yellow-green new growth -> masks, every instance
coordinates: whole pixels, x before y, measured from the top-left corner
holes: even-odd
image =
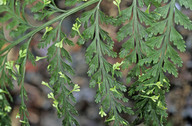
[[[42,57],[36,56],[36,57],[35,61],[39,61],[39,60],[47,58],[47,56]]]
[[[157,82],[157,83],[146,84],[143,86],[153,86],[153,85],[158,87],[160,90],[162,86],[163,88],[163,84],[161,82]]]
[[[68,94],[68,95],[72,93],[73,92],[79,92],[80,90],[80,86],[77,84],[75,84],[73,90],[71,90]]]
[[[107,116],[107,115],[104,111],[101,105],[99,115],[101,115],[101,117]]]
[[[162,103],[161,101],[158,101],[157,106],[162,109],[165,110],[167,109]]]
[[[12,74],[11,72],[11,75],[14,80],[17,80],[16,76],[14,75],[16,75],[16,71],[14,69],[14,61],[9,61],[5,63],[6,67],[6,69],[11,70]],[[18,69],[18,66],[15,68]]]
[[[65,78],[63,79],[67,80],[66,76],[61,72],[59,72],[61,78]]]
[[[49,0],[43,0],[44,4],[44,6],[50,4],[52,2]]]
[[[118,8],[119,15],[121,15],[120,5],[121,1],[122,0],[114,0],[113,3],[113,4],[117,6]]]
[[[83,37],[80,32],[79,29],[81,26],[81,22],[78,17],[76,20],[76,22],[77,23],[73,24],[72,30],[76,31],[81,38],[83,39]]]
[[[9,93],[5,91],[1,89],[0,88],[0,93],[4,93],[7,94]]]
[[[156,96],[155,95],[150,98],[155,102],[158,100],[160,95]]]
[[[45,29],[45,33],[44,33],[42,38],[45,38],[45,35],[52,30],[53,30],[53,27],[46,27]]]
[[[41,84],[46,86],[50,89],[53,90],[49,85],[49,84],[43,81],[42,82]]]
[[[114,77],[114,74],[115,70],[120,70],[120,66],[125,62],[121,61],[123,62],[119,63],[118,62],[114,64],[113,64],[112,77]]]
[[[6,5],[7,1],[6,3],[7,0],[0,0],[0,5]]]
[[[120,70],[120,66],[125,62],[121,61],[123,62],[119,63],[118,62],[113,65],[113,70]]]
[[[6,112],[10,112],[12,108],[11,107],[6,105],[4,109]]]
[[[115,120],[115,116],[113,116],[109,119],[104,121],[107,122],[114,121]]]
[[[110,91],[115,92],[120,95],[123,95],[121,94],[117,91],[116,86],[112,87],[114,88],[110,88]]]
[[[56,108],[58,113],[62,113],[61,112],[58,107],[58,103],[59,104],[57,100],[55,98],[53,93],[52,92],[48,94],[48,98],[53,99],[53,103],[52,106]]]
[[[21,58],[26,57],[27,51],[27,49],[23,50],[20,50],[19,53],[19,57]]]
[[[149,3],[148,7],[145,12],[149,14],[150,12],[149,13],[150,7],[151,5]]]
[[[63,42],[64,38],[59,42],[54,45],[59,48],[63,48]]]
[[[6,69],[9,69],[13,71],[13,69],[14,61],[9,61],[5,63],[6,67]]]
[[[16,115],[16,119],[20,119],[21,117],[19,113],[19,111]],[[24,120],[19,120],[19,122],[24,124],[28,122],[22,121]]]
[[[97,82],[100,93],[101,91],[101,83],[103,82]]]
[[[18,112],[16,115],[16,118],[20,118],[20,114]]]
[[[156,102],[159,98],[160,95],[156,96],[157,95],[152,96],[140,95],[139,94],[140,97],[147,98],[151,99],[153,102]]]

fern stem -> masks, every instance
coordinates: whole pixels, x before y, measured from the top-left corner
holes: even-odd
[[[28,41],[27,43],[27,47],[26,50],[27,50],[25,58],[24,56],[23,64],[23,68],[20,69],[23,69],[22,73],[21,77],[22,75],[21,86],[21,105],[20,110],[21,108],[21,112],[20,115],[21,113],[23,117],[23,121],[27,123],[26,124],[26,125],[30,125],[29,124],[26,114],[28,114],[26,106],[24,101],[25,101],[26,98],[24,98],[28,96],[25,96],[25,92],[24,81],[26,69],[25,68],[28,54],[28,50],[32,37],[33,36],[31,36]],[[21,124],[24,125],[25,125],[25,124]]]

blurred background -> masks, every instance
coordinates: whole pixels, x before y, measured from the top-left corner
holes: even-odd
[[[170,80],[171,86],[170,92],[166,95],[167,107],[167,111],[169,115],[168,120],[168,126],[192,126],[192,59],[192,31],[185,30],[182,26],[176,26],[177,30],[182,34],[186,42],[187,50],[185,53],[180,53],[180,57],[182,58],[183,62],[183,67],[179,69],[179,78],[174,78],[173,76],[167,75]],[[48,63],[45,58],[45,60],[41,60],[36,63],[36,66],[33,66],[28,60],[26,66],[25,87],[27,91],[29,99],[28,98],[27,105],[29,113],[29,120],[32,126],[62,126],[62,119],[57,118],[56,110],[52,106],[52,101],[47,98],[47,94],[51,91],[45,86],[41,85],[42,80],[48,82],[49,78],[49,74],[46,70]],[[75,76],[72,77],[72,81],[79,84],[81,88],[80,92],[74,94],[77,100],[76,107],[80,115],[77,118],[81,126],[104,126],[104,120],[100,117],[99,112],[99,106],[95,103],[94,98],[96,93],[95,89],[89,88],[89,81],[90,79],[87,75],[88,66],[85,62],[85,51],[87,46],[86,44],[82,46],[75,45],[74,47],[64,46],[70,53],[72,57],[73,61],[70,65],[74,68],[75,72]],[[11,91],[14,101],[14,103],[11,103],[12,111],[10,115],[12,122],[12,126],[20,126],[19,120],[15,118],[17,113],[19,112],[20,99],[19,94],[19,87],[15,83],[15,89]],[[35,56],[46,56],[47,48],[43,49],[38,49],[37,46],[44,32],[40,32],[35,35],[30,45],[30,49]],[[105,13],[110,16],[117,16],[118,12],[116,6],[113,5],[112,0],[103,0],[101,6],[101,10]],[[114,51],[119,52],[122,43],[117,42],[115,38],[117,30],[120,28],[108,25],[101,25],[111,35],[115,42]],[[62,25],[63,31],[69,35],[72,25],[77,17],[82,13],[79,12],[65,19]],[[9,54],[9,60],[16,60],[18,54],[19,46],[14,48],[13,48]],[[31,24],[40,25],[44,22],[39,22],[32,20],[33,16],[27,8],[26,10],[27,17]],[[190,19],[192,19],[192,11],[181,7],[177,5],[178,9],[182,10],[183,13],[189,16]],[[55,1],[59,8],[64,9],[71,9],[65,6],[63,0],[55,0]],[[121,8],[123,9],[131,5],[132,0],[122,0]],[[110,63],[120,62],[122,59],[115,59],[107,58]],[[135,117],[130,117],[126,115],[122,116],[131,121]],[[122,79],[122,82],[125,82],[125,78],[127,71],[123,71],[123,75],[125,75]],[[55,14],[46,20],[49,20],[59,15],[60,14]],[[71,38],[76,44],[78,37]],[[4,33],[8,39],[12,39],[8,36],[8,31]],[[129,104],[133,106],[133,100]],[[86,8],[88,11],[91,7]],[[141,123],[140,126],[144,126]],[[143,8],[145,11],[146,7]]]

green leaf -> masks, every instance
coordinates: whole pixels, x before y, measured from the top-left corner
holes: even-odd
[[[125,58],[131,59],[129,60],[133,63],[136,63],[137,56],[136,51],[137,50],[133,50],[131,54],[130,54]]]
[[[183,37],[178,33],[174,27],[171,28],[170,37],[170,41],[173,42],[174,45],[182,52],[184,52],[186,47],[185,42],[183,39]]]
[[[160,35],[162,36],[153,37],[149,38],[146,42],[147,45],[154,49],[156,48],[160,48],[162,44],[163,38],[164,40],[164,35]]]
[[[30,62],[35,66],[36,65],[35,62],[35,58],[31,51],[28,51],[28,53],[27,57]]]
[[[19,24],[16,29],[10,32],[10,36],[14,38],[16,37],[20,37],[19,36],[24,34],[30,27],[26,25]]]
[[[115,56],[116,58],[116,54],[113,50],[112,51],[108,45],[101,41],[101,50],[104,55],[107,54],[109,56],[114,58]]]
[[[108,16],[100,10],[99,9],[99,14],[100,20],[103,25],[103,23],[110,24],[115,24],[116,20],[115,18]]]
[[[119,16],[115,22],[116,25],[120,25],[125,22],[125,21],[130,19],[131,18],[133,6],[131,6],[121,11],[121,16]]]
[[[2,17],[0,18],[0,22],[4,23],[5,22],[12,18],[12,15],[8,13],[7,13]]]
[[[165,72],[168,71],[168,73],[173,74],[176,78],[178,75],[178,73],[176,67],[169,61],[167,60],[166,59],[163,67],[163,71]]]
[[[36,56],[36,57],[35,61],[39,61],[39,60],[47,58],[47,56],[42,57]]]
[[[86,28],[87,26],[87,25],[89,21],[89,20],[93,14],[94,12],[95,14],[95,9],[92,9],[92,10],[84,12],[81,17],[80,20],[83,25],[84,23]]]
[[[144,0],[145,5],[148,6],[151,4],[152,4],[157,8],[161,6],[161,4],[155,0]]]
[[[164,31],[165,27],[167,23],[167,20],[162,20],[164,21],[157,22],[152,24],[151,27],[150,27],[147,29],[151,34],[156,35],[159,33],[160,34],[162,34]]]
[[[41,2],[37,2],[33,7],[32,5],[31,11],[34,12],[38,12],[44,8],[44,4]]]
[[[96,54],[90,62],[89,65],[88,75],[91,76],[95,71],[96,73],[96,69],[97,70],[99,66],[98,61],[98,55]]]
[[[156,8],[153,13],[155,14],[158,20],[159,20],[161,16],[164,20],[167,16],[169,11],[170,5],[171,4],[168,4],[166,5],[165,6]]]
[[[97,52],[96,51],[96,40],[94,39],[93,41],[89,46],[86,51],[86,62],[90,62],[93,56],[93,53]]]
[[[192,1],[190,0],[179,0],[179,4],[182,6],[185,6],[188,10],[188,8],[192,10]]]
[[[153,64],[156,64],[159,60],[161,52],[162,51],[158,50],[156,51],[150,52],[147,57],[140,60],[139,63],[140,66],[143,66],[143,64],[150,64],[153,60]]]
[[[83,31],[83,36],[85,40],[93,39],[95,29],[95,25],[91,25],[91,26],[87,28],[87,29]]]
[[[190,18],[185,15],[180,11],[176,8],[175,9],[175,23],[178,24],[183,25],[185,29],[192,30],[192,21],[189,19]]]
[[[137,8],[138,16],[140,20],[141,24],[142,23],[144,22],[146,25],[152,25],[152,20],[150,16],[148,16],[150,15],[144,12],[139,10],[141,9]]]
[[[123,43],[122,47],[123,47],[120,53],[120,57],[123,58],[129,54],[130,53],[130,49],[134,49],[134,38],[132,35],[131,38],[130,38],[124,43]]]
[[[138,0],[138,3],[140,7],[143,7],[144,4],[143,0]]]
[[[148,31],[147,33],[146,28],[139,23],[137,26],[138,26],[139,36],[141,41],[144,37],[144,41],[148,36]]]
[[[125,25],[121,28],[120,29],[117,34],[117,37],[116,37],[118,41],[122,41],[123,39],[129,35],[131,35],[133,32],[133,25],[132,27],[133,20],[132,20],[127,24]]]
[[[19,21],[17,20],[12,20],[6,27],[6,29],[12,29],[16,26],[19,25]]]
[[[65,0],[65,5],[67,6],[71,6],[76,4],[77,2],[77,0]]]
[[[62,57],[63,57],[69,61],[72,62],[72,58],[70,54],[63,48],[62,47],[61,52]]]
[[[167,50],[166,56],[170,58],[173,62],[174,64],[180,66],[178,67],[182,67],[183,60],[182,62],[182,60],[178,54],[176,50],[175,52],[175,48],[174,50],[170,45],[169,47],[168,45]]]

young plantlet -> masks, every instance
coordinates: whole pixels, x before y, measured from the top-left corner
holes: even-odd
[[[65,75],[61,72],[59,72],[61,78],[65,79],[66,80],[67,79]]]
[[[107,122],[114,121],[115,120],[115,116],[113,116],[109,119],[104,121]]]
[[[53,90],[49,85],[49,84],[43,81],[42,82],[41,84],[46,86],[53,91]]]
[[[107,116],[107,115],[103,110],[102,106],[101,105],[99,115],[101,115],[101,117]]]
[[[44,4],[44,6],[45,6],[51,3],[51,1],[49,0],[43,0]]]
[[[113,65],[112,76],[114,79],[114,74],[115,70],[120,70],[120,66],[125,62],[121,61],[123,62],[119,63],[118,62],[114,64]]]
[[[140,97],[147,98],[151,99],[154,103],[155,102],[159,99],[159,94],[158,96],[154,96],[156,95],[149,97],[151,96],[139,95]]]
[[[155,95],[149,98],[151,98],[155,103],[159,98],[160,95],[156,96]]]
[[[19,73],[20,69],[20,65],[16,64],[15,67],[18,73]]]
[[[76,31],[81,38],[83,39],[83,37],[80,32],[79,29],[81,26],[81,22],[78,17],[76,20],[76,22],[77,23],[73,24],[72,30]]]
[[[19,122],[25,125],[27,122],[22,120],[19,120]]]
[[[5,111],[9,113],[10,112],[12,108],[11,107],[6,105],[4,109],[5,109]]]
[[[116,86],[112,87],[114,88],[110,88],[110,91],[115,92],[120,95],[123,95],[121,94],[117,91]]]
[[[0,93],[4,93],[7,94],[9,93],[5,91],[1,89],[0,88]]]
[[[149,95],[153,93],[155,89],[156,88],[154,88],[150,90],[145,94]]]
[[[113,3],[113,4],[117,6],[119,14],[121,17],[121,13],[120,6],[121,0],[114,0]]]
[[[56,108],[58,113],[62,113],[61,112],[58,107],[58,103],[59,104],[57,100],[55,98],[53,93],[52,92],[48,94],[48,98],[53,99],[53,103],[52,106]]]
[[[54,45],[59,48],[63,48],[63,44],[64,38],[59,42]]]
[[[77,84],[75,84],[73,90],[71,90],[68,94],[68,95],[72,93],[73,92],[79,92],[80,90],[80,86]]]
[[[165,110],[167,109],[162,103],[161,101],[158,101],[157,106],[162,109]]]
[[[13,71],[14,61],[9,61],[5,63],[6,67],[6,69],[8,69],[12,71]]]
[[[0,5],[6,5],[7,1],[8,0],[0,0]]]
[[[97,82],[99,90],[100,93],[101,91],[101,83],[103,82]]]
[[[16,72],[14,68],[14,61],[9,61],[5,63],[6,67],[4,67],[12,72],[10,74],[14,80],[17,80],[16,76]],[[16,68],[17,70],[17,67]]]
[[[18,112],[16,115],[16,119],[19,118],[20,118],[20,114]]]
[[[54,95],[52,92],[48,94],[48,98],[50,98],[54,100],[55,100]]]
[[[42,39],[44,39],[47,33],[51,31],[52,29],[53,31],[53,27],[46,27],[45,29],[45,33],[43,35]]]
[[[162,82],[156,82],[158,83],[146,84],[143,86],[157,86],[160,90],[162,86],[163,88],[163,84],[160,83]]]
[[[20,50],[19,53],[19,58],[21,58],[25,57],[27,53],[27,49],[23,50]]]
[[[148,14],[151,13],[149,12],[150,8],[151,5],[149,4],[145,12]]]
[[[47,58],[47,56],[42,57],[36,56],[36,57],[35,61],[39,61],[39,60]]]

